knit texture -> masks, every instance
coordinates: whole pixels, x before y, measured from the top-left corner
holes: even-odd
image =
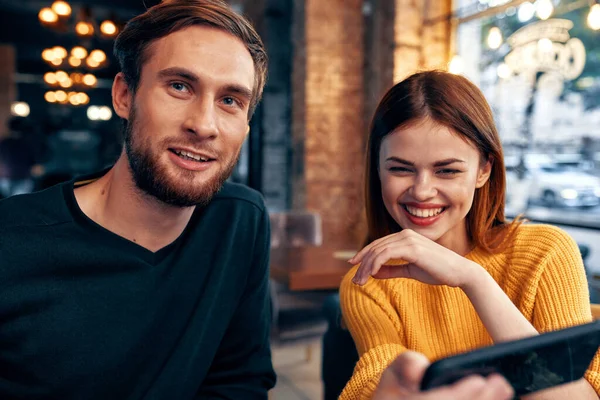
[[[379,280],[372,278],[362,287],[351,282],[358,265],[348,272],[341,285],[340,293],[343,318],[355,341],[360,357],[351,379],[340,396],[341,400],[371,398],[383,371],[399,355],[407,349],[423,353],[432,361],[492,344],[492,340],[464,292],[458,288],[428,285],[412,279],[400,278]],[[521,224],[504,252],[491,255],[477,248],[465,256],[480,265],[490,274],[521,312],[540,333],[559,329],[592,321],[586,276],[578,246],[568,234],[554,226]],[[600,394],[600,354],[598,352],[585,377]]]

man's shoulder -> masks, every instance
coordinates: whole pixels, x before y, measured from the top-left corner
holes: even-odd
[[[265,210],[265,206],[263,196],[257,191],[247,186],[240,184],[230,182],[226,182],[213,199],[214,202],[225,201],[231,201],[241,205],[248,205],[253,206],[261,212]]]
[[[58,223],[66,222],[63,203],[61,205],[62,195],[62,185],[58,185],[42,191],[31,193],[12,196],[0,201],[0,228],[8,228],[20,226],[51,225]]]

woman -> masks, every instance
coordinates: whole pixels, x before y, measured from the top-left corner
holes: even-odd
[[[340,399],[370,399],[383,371],[394,359],[407,350],[418,352],[433,360],[499,342],[516,339],[591,321],[589,295],[582,261],[576,244],[566,233],[552,226],[507,222],[504,215],[505,177],[502,148],[490,108],[481,92],[465,78],[440,71],[416,73],[394,86],[384,97],[376,110],[370,132],[366,169],[366,207],[368,223],[368,244],[349,261],[356,265],[345,277],[340,290],[343,315],[361,356],[353,374]],[[597,399],[600,388],[600,360],[597,356],[583,380],[544,393],[548,399]]]

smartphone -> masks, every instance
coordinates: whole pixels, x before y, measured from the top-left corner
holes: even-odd
[[[583,377],[600,345],[600,320],[593,322],[514,341],[506,342],[439,360],[431,364],[426,371],[420,389],[425,390],[453,383],[467,376],[475,374],[486,376],[492,373],[502,374],[512,386],[517,397],[577,380]]]

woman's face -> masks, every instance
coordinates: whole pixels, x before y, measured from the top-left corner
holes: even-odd
[[[397,129],[383,139],[379,156],[379,174],[381,182],[383,200],[388,212],[402,229],[411,229],[440,244],[459,253],[465,254],[471,249],[467,234],[465,218],[472,206],[475,190],[483,186],[489,177],[491,170],[491,162],[482,163],[481,155],[475,147],[449,128],[429,119],[423,119],[401,129]]]

